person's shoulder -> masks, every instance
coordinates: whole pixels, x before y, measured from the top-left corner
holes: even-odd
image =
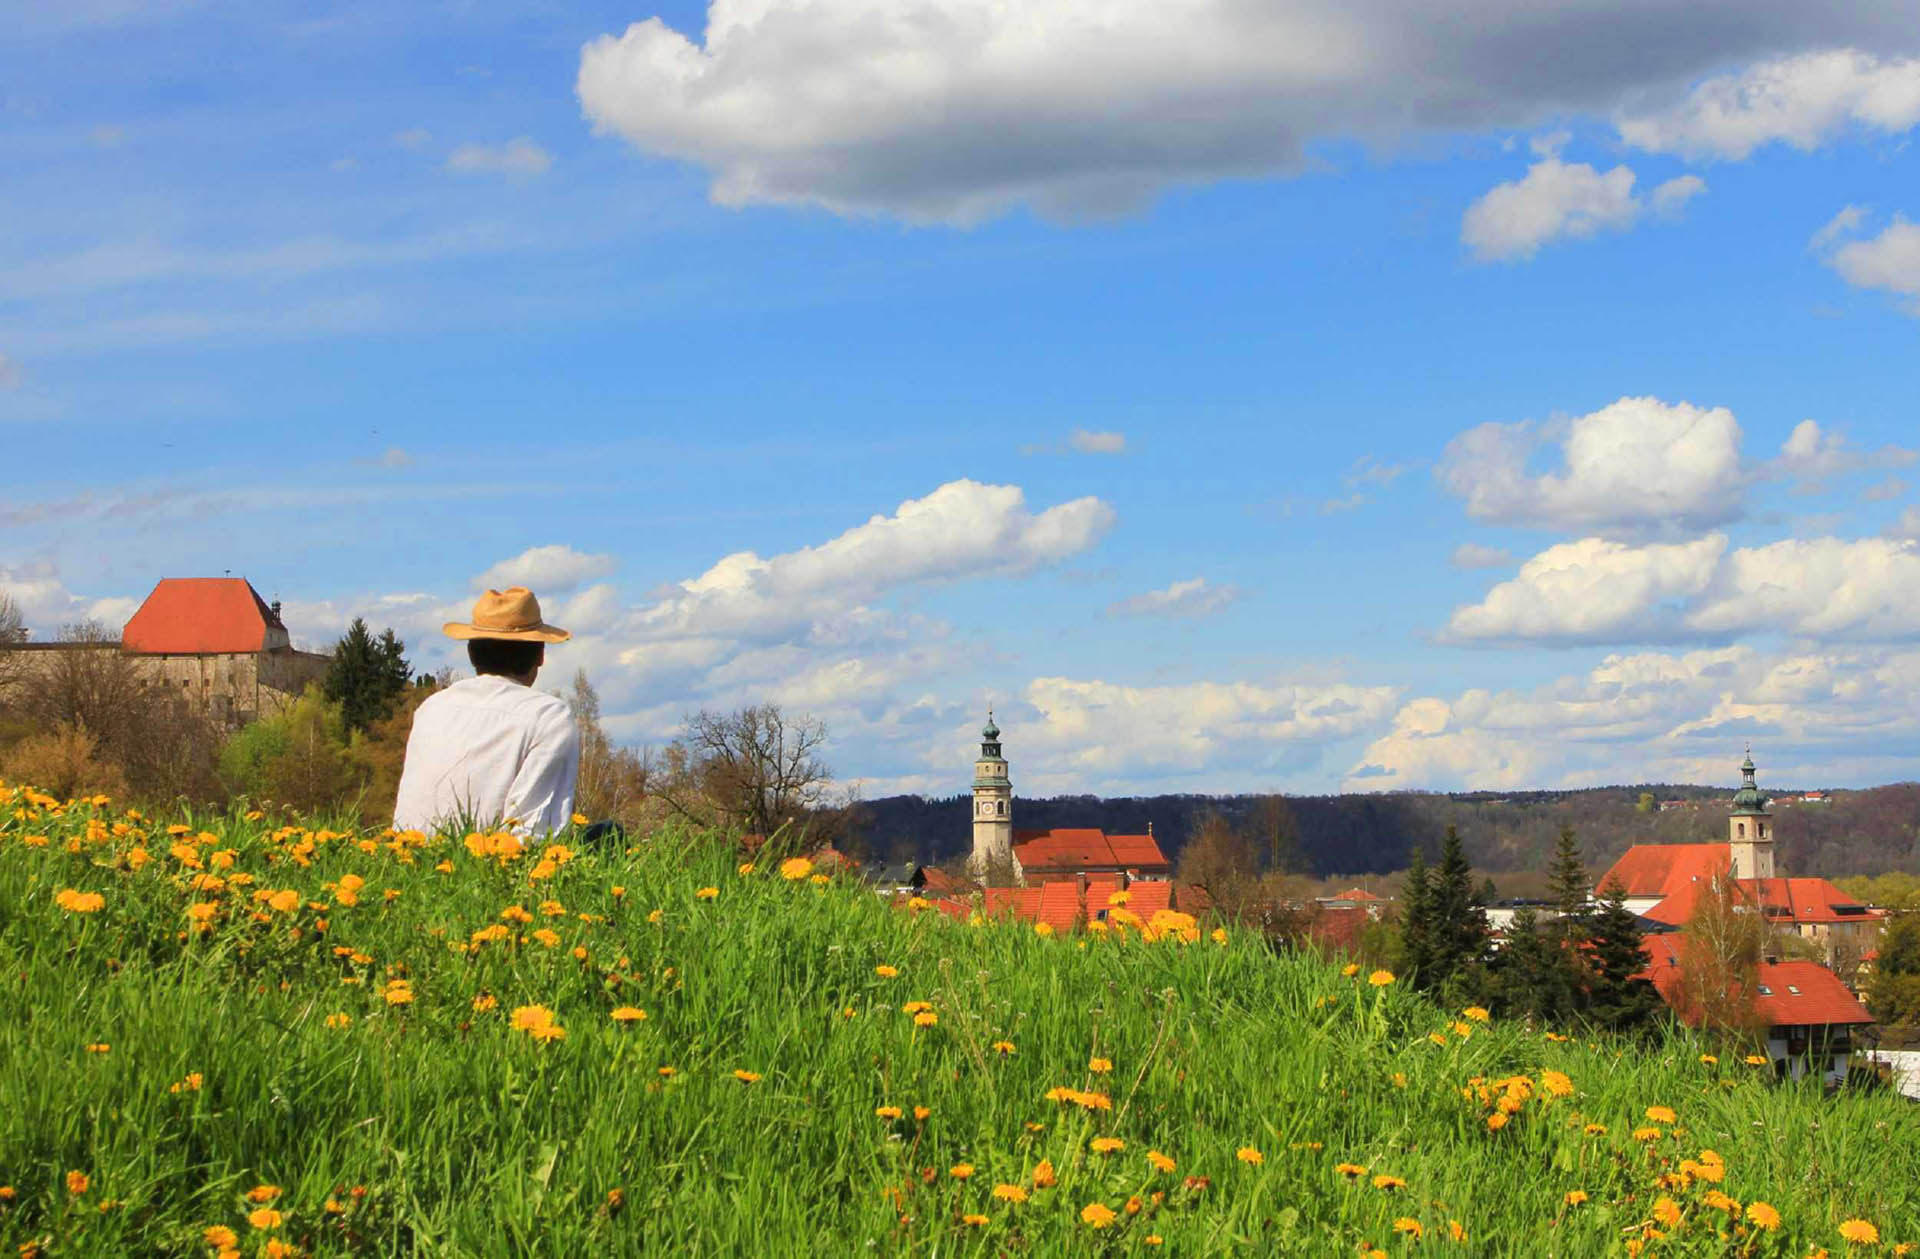
[[[572,723],[573,711],[570,705],[559,697],[530,687],[523,688],[524,694],[514,696],[516,707],[543,724],[559,722]]]

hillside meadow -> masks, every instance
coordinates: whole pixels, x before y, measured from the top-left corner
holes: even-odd
[[[1388,975],[1270,951],[1259,938],[1172,916],[1069,937],[891,903],[796,860],[748,866],[719,838],[668,829],[621,851],[589,850],[569,835],[525,847],[509,836],[366,833],[255,812],[144,818],[101,798],[68,803],[4,786],[0,806],[0,1237],[12,1255],[1140,1254],[1803,1255],[1893,1252],[1920,1239],[1920,1116],[1893,1094],[1839,1096],[1768,1083],[1756,1067],[1679,1035],[1655,1051],[1570,1039],[1426,1003]]]

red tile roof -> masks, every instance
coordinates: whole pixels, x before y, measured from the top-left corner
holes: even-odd
[[[1824,878],[1773,878],[1761,880],[1734,880],[1734,894],[1747,905],[1758,905],[1766,917],[1782,924],[1827,924],[1876,920],[1884,915],[1865,907]],[[1710,893],[1713,883],[1706,879],[1678,884],[1662,901],[1645,912],[1645,918],[1679,927],[1690,921],[1702,897]]]
[[[1151,835],[1108,836],[1096,828],[1061,828],[1035,834],[1015,844],[1015,855],[1023,871],[1029,874],[1132,870],[1155,873],[1170,872],[1170,864]]]
[[[1860,1025],[1874,1023],[1874,1019],[1831,970],[1812,961],[1761,962],[1758,972],[1755,1010],[1771,1026]],[[1663,998],[1670,1002],[1679,979],[1683,932],[1646,936],[1642,946],[1649,958],[1649,969],[1642,975],[1651,979]]]
[[[175,578],[161,580],[122,630],[122,645],[126,651],[143,654],[193,654],[258,652],[263,649],[268,629],[284,630],[284,626],[245,579]]]
[[[1038,919],[1051,925],[1058,931],[1068,931],[1078,925],[1082,918],[1081,890],[1076,880],[1057,880],[1042,884]]]
[[[1173,908],[1172,901],[1174,885],[1166,881],[1135,881],[1127,889],[1128,897],[1127,908],[1144,919],[1149,918],[1156,911]],[[1090,907],[1093,903],[1090,893],[1089,899]]]
[[[970,886],[965,882],[958,879],[937,867],[927,866],[919,869],[923,889],[928,892],[937,893],[962,890]]]
[[[1645,844],[1632,846],[1595,884],[1596,889],[1603,889],[1617,879],[1625,888],[1627,897],[1638,898],[1670,895],[1689,882],[1706,880],[1715,875],[1724,875],[1730,868],[1730,846],[1725,843],[1705,844]]]
[[[1359,887],[1353,887],[1329,899],[1364,903],[1369,902],[1384,902],[1384,898],[1374,895]]]

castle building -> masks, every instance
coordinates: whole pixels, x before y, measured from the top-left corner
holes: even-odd
[[[1729,820],[1730,860],[1731,876],[1736,879],[1771,879],[1774,875],[1773,843],[1771,816],[1766,807],[1769,800],[1758,790],[1755,779],[1756,768],[1749,749],[1742,766],[1743,784],[1735,795]]]
[[[324,680],[331,657],[294,648],[276,603],[267,604],[244,578],[171,578],[161,579],[124,627],[117,648],[110,643],[35,643],[26,645],[28,667],[51,670],[61,652],[116,652],[133,662],[142,677],[230,729],[283,710],[299,697],[306,686]]]

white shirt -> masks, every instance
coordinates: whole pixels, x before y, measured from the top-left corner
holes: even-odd
[[[394,828],[429,832],[449,824],[487,828],[515,818],[514,831],[538,836],[565,828],[571,819],[579,760],[579,734],[571,709],[561,699],[499,676],[485,675],[455,682],[422,702],[414,717],[395,807]]]

